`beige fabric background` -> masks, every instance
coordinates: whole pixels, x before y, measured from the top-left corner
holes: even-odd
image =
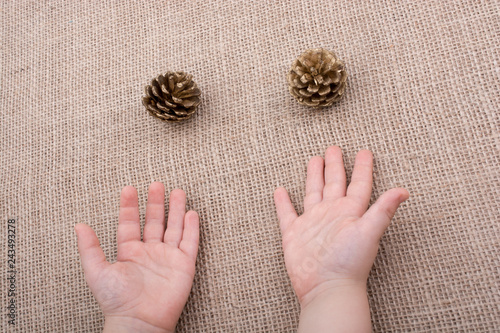
[[[299,212],[302,208],[307,160],[334,144],[342,147],[349,173],[357,150],[368,148],[374,152],[376,169],[373,200],[390,187],[404,186],[413,197],[402,206],[383,239],[369,282],[369,296],[375,332],[486,332],[500,329],[499,256],[499,138],[500,66],[499,61],[500,3],[496,1],[191,1],[109,1],[104,3],[75,1],[2,1],[0,8],[1,77],[0,86],[0,178],[2,278],[6,267],[7,218],[17,216],[18,332],[99,332],[104,318],[85,283],[76,248],[73,226],[82,221],[95,228],[109,261],[116,257],[115,237],[120,189],[127,184],[137,187],[143,217],[148,184],[162,180],[168,189],[181,188],[187,192],[189,207],[200,212],[202,236],[193,291],[178,326],[179,332],[220,331],[242,332],[295,331],[300,311],[285,271],[272,195],[277,185],[287,187]],[[336,52],[347,64],[349,76],[345,99],[324,111],[314,111],[298,105],[287,92],[285,75],[294,58],[310,47],[324,47]],[[164,124],[148,115],[141,103],[144,86],[157,74],[179,69],[192,73],[203,93],[200,112],[185,124]],[[7,279],[1,278],[2,331],[10,331],[5,314]]]

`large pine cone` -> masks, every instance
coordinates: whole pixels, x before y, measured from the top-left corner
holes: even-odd
[[[196,84],[192,79],[192,75],[187,74],[183,72],[168,72],[164,75],[160,75],[156,78],[152,80],[151,84],[145,87],[146,97],[143,97],[143,103],[150,114],[162,120],[167,121],[174,122],[188,119],[194,114],[201,101],[199,97],[201,93]]]
[[[314,107],[324,107],[329,106],[342,98],[346,86],[347,74],[343,61],[337,58],[334,53],[321,48],[319,49],[310,49],[306,51],[294,61],[288,75],[289,91],[298,101],[301,104]]]

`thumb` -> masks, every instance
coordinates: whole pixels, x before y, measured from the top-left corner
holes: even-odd
[[[400,188],[394,188],[382,194],[379,198],[365,213],[362,218],[362,222],[371,234],[379,239],[380,239],[389,225],[396,211],[400,204],[409,198],[409,193],[406,189]]]
[[[289,196],[285,188],[280,187],[276,189],[274,194],[274,198],[278,219],[280,223],[281,231],[284,232],[292,223],[298,216],[292,204]]]
[[[97,237],[92,228],[84,224],[78,223],[80,224],[75,225],[75,231],[77,235],[78,243],[78,248],[80,255],[82,266],[88,282],[94,281],[99,271],[106,266],[111,265],[106,260],[105,256],[101,248]]]

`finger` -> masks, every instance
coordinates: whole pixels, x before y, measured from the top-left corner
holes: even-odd
[[[127,186],[122,189],[120,202],[119,221],[117,233],[118,254],[122,245],[130,241],[141,241],[140,223],[138,203],[138,195],[136,189],[131,186]]]
[[[286,190],[282,187],[275,189],[274,198],[277,214],[280,224],[281,231],[284,232],[292,223],[298,216],[292,204],[288,194]]]
[[[89,226],[80,223],[75,226],[75,231],[77,236],[78,248],[80,255],[81,263],[88,282],[94,281],[99,271],[109,265],[110,265],[106,260],[104,253],[101,248],[97,237],[94,231]]]
[[[322,201],[322,196],[324,185],[324,161],[322,157],[316,156],[310,159],[307,170],[306,189],[306,194],[304,200],[304,211],[306,211],[316,204]]]
[[[363,214],[367,208],[371,197],[373,173],[373,156],[371,152],[367,150],[361,150],[356,157],[353,171],[351,181],[347,190],[347,197],[350,198],[357,203],[360,208],[360,214]]]
[[[168,244],[173,246],[178,247],[182,237],[185,212],[186,196],[184,190],[176,189],[171,192],[169,202],[169,211],[168,215],[167,228],[164,235],[164,242]]]
[[[399,205],[410,197],[407,190],[402,188],[394,188],[384,193],[368,210],[362,217],[361,221],[373,236],[379,240],[389,225]]]
[[[346,178],[344,166],[342,156],[342,152],[340,148],[336,146],[333,146],[328,148],[325,154],[325,186],[323,192],[323,199],[334,200],[339,198],[345,196],[346,192]]]
[[[144,242],[161,242],[165,231],[164,223],[165,219],[165,192],[164,185],[159,182],[154,182],[149,187],[144,230],[143,237]]]
[[[199,243],[199,218],[197,213],[193,211],[190,211],[185,214],[184,223],[184,227],[183,232],[182,239],[178,247],[191,258],[195,261],[197,255]]]

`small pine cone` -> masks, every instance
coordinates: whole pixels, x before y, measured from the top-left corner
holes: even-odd
[[[310,49],[306,51],[294,61],[288,75],[289,91],[298,101],[301,104],[313,107],[326,107],[341,99],[345,90],[347,75],[343,61],[337,58],[334,53],[321,48],[317,49]]]
[[[143,104],[151,115],[165,121],[175,122],[188,119],[194,114],[201,101],[199,97],[201,93],[196,84],[192,79],[192,75],[181,72],[168,72],[164,75],[160,75],[156,78],[152,80],[151,84],[145,87],[146,97],[143,97]]]

